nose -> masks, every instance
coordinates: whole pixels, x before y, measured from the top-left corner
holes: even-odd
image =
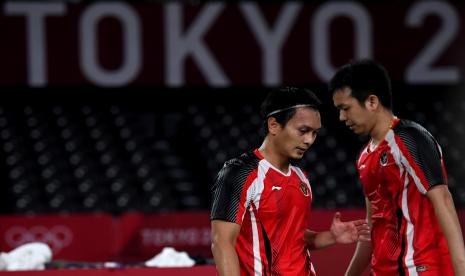
[[[307,133],[304,138],[304,143],[309,146],[311,146],[314,142],[315,141],[317,136],[316,132],[309,132],[311,133]]]
[[[345,111],[341,110],[340,109],[339,116],[339,120],[344,122],[345,120],[346,122],[347,118]]]

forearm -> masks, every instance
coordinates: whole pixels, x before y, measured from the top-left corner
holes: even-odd
[[[359,241],[356,248],[355,252],[349,265],[346,272],[345,276],[357,276],[361,275],[366,270],[370,263],[372,254],[372,241]],[[367,197],[365,197],[366,211],[366,218],[369,226],[372,227],[372,212],[371,203]]]
[[[348,267],[345,275],[348,276],[355,276],[362,275],[362,274],[366,269],[370,263],[372,251],[372,247],[371,242],[358,242],[357,245],[355,253]]]
[[[435,213],[439,224],[446,238],[450,253],[452,262],[454,267],[455,275],[465,275],[465,254],[464,243],[459,221],[458,220],[454,205],[453,204],[452,199],[449,195],[445,200],[445,204],[437,204],[435,207]]]
[[[306,230],[304,234],[304,239],[308,245],[310,249],[321,249],[335,244],[336,242],[333,236],[330,231],[319,232],[309,231],[311,230]]]
[[[212,251],[218,273],[219,276],[239,276],[240,274],[239,263],[237,253],[233,245],[227,244],[226,243],[222,244],[216,243],[212,243]]]

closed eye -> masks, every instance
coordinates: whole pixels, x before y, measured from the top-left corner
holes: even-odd
[[[309,127],[307,128],[303,128],[299,129],[300,133],[303,135],[309,132],[313,132],[315,136],[316,135],[320,132],[321,128],[317,129],[314,129]]]
[[[338,109],[344,111],[346,111],[350,109],[350,106],[344,105],[339,105],[335,107]]]

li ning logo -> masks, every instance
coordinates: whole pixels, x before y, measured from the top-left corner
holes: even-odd
[[[309,194],[308,188],[307,187],[305,183],[304,182],[300,182],[300,189],[304,195],[305,196],[307,197]]]

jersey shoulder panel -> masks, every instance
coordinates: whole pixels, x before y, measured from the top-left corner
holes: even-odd
[[[240,204],[243,204],[244,197],[242,196],[244,189],[247,189],[247,180],[252,172],[257,169],[259,158],[252,152],[248,152],[236,158],[226,161],[223,167],[219,172],[214,182],[211,190],[212,196],[211,214],[210,217],[211,220],[218,219],[233,222],[237,222],[237,215],[239,210]]]
[[[440,184],[446,184],[445,170],[444,169],[441,148],[433,136],[422,126],[414,122],[407,120],[401,120],[393,129],[395,135],[403,146],[401,149],[402,154],[410,156],[416,166],[424,176],[427,182],[422,184],[427,187],[430,188],[435,185]]]

